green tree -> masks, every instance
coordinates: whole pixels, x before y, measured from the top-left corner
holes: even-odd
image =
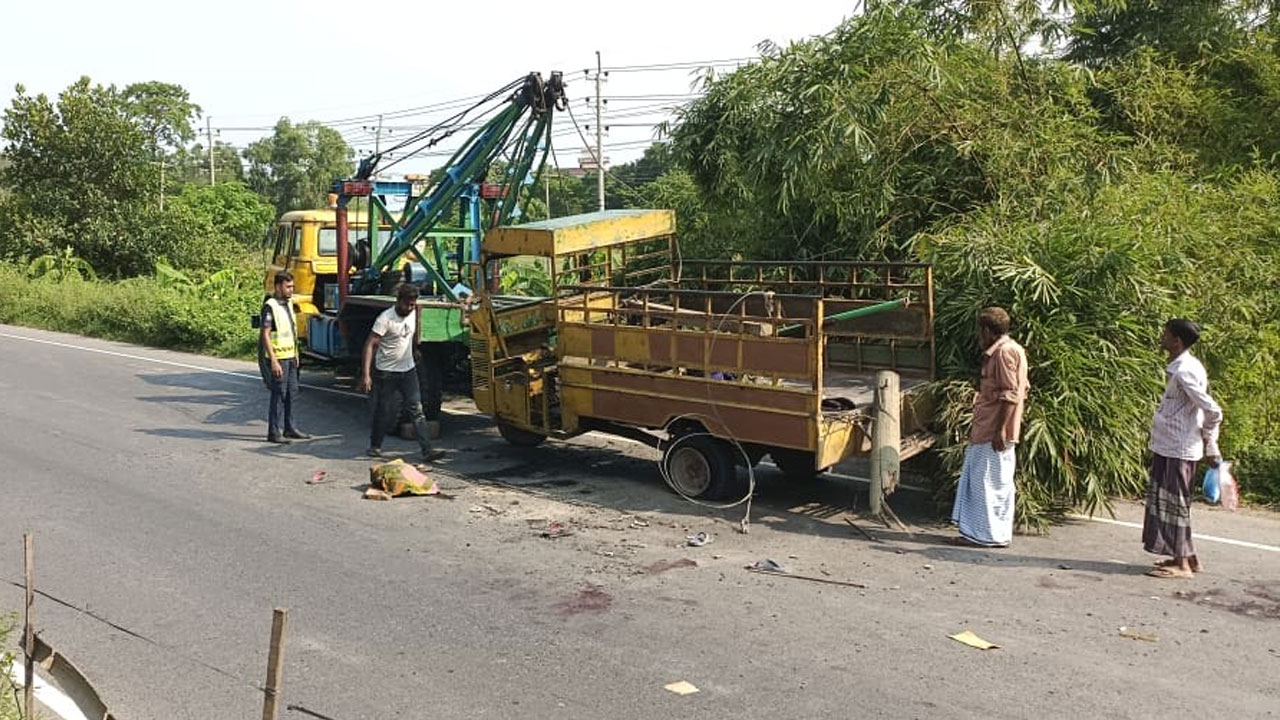
[[[174,174],[180,183],[209,184],[208,146],[201,143],[194,143],[190,147],[180,149],[173,154],[172,161],[176,169]],[[244,164],[239,151],[229,143],[217,141],[214,147],[214,163],[217,182],[245,182]]]
[[[349,176],[354,170],[354,153],[338,132],[317,122],[295,124],[285,117],[277,122],[272,136],[252,143],[243,152],[248,165],[247,176],[249,186],[270,200],[278,212],[324,206],[327,194],[334,180]]]
[[[260,247],[264,233],[270,225],[274,216],[274,209],[243,183],[235,182],[220,182],[214,186],[190,184],[185,185],[179,195],[173,199],[171,207],[176,210],[190,211],[225,239],[225,244],[233,248],[251,250]]]
[[[201,110],[199,106],[191,102],[188,91],[175,84],[152,81],[127,85],[121,94],[127,112],[140,127],[148,139],[152,159],[156,166],[158,201],[159,209],[163,211],[165,194],[168,190],[165,180],[169,154],[193,139],[192,120],[200,116]]]
[[[685,107],[673,132],[675,155],[688,171],[711,218],[710,251],[758,258],[925,259],[935,265],[944,477],[954,478],[967,429],[977,363],[974,316],[986,303],[1008,306],[1031,356],[1033,392],[1019,455],[1019,519],[1023,525],[1041,525],[1066,506],[1098,507],[1115,495],[1133,494],[1142,487],[1145,432],[1161,380],[1154,336],[1164,318],[1178,313],[1197,317],[1208,329],[1202,349],[1233,427],[1223,435],[1227,454],[1251,459],[1240,466],[1247,490],[1276,500],[1280,449],[1266,438],[1280,410],[1260,388],[1280,380],[1280,307],[1272,271],[1280,255],[1280,179],[1274,130],[1280,57],[1266,23],[1234,11],[1184,17],[1178,32],[1196,38],[1226,18],[1232,31],[1184,56],[1185,42],[1168,34],[1101,49],[1097,58],[1068,60],[1026,50],[1026,39],[1038,30],[1081,28],[1086,16],[1048,17],[1034,3],[924,0],[906,3],[878,2],[826,35],[783,48],[767,48],[759,61],[728,75],[707,78],[706,95]],[[1098,1],[1087,9],[1110,12],[1123,5]],[[692,197],[686,190],[660,199]]]
[[[149,156],[146,136],[128,112],[122,97],[114,86],[92,85],[89,77],[83,77],[60,94],[56,103],[43,94],[30,97],[21,85],[4,117],[3,137],[7,144],[4,153],[7,163],[0,175],[0,180],[25,209],[36,210],[43,216],[58,218],[66,228],[75,226],[97,211],[115,209],[143,198],[147,190]]]

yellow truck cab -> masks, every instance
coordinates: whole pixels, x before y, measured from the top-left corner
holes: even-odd
[[[267,239],[267,251],[270,256],[264,280],[264,291],[269,294],[273,291],[274,277],[281,269],[293,273],[295,286],[293,304],[297,319],[298,342],[305,347],[309,316],[319,314],[325,305],[323,294],[317,296],[317,287],[335,283],[337,274],[337,232],[335,211],[331,209],[286,211],[277,221],[273,232]],[[348,214],[350,224],[348,234],[353,258],[358,255],[360,244],[368,235],[368,221],[365,212],[350,210]],[[379,243],[384,245],[391,235],[391,227],[384,225],[379,232]]]

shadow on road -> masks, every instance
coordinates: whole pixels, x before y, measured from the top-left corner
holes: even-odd
[[[445,412],[443,437],[436,443],[451,454],[437,468],[460,481],[504,486],[520,492],[562,502],[600,507],[629,514],[659,512],[687,515],[690,519],[712,517],[736,527],[745,514],[744,503],[725,509],[692,503],[673,493],[660,476],[657,451],[622,439],[593,434],[568,442],[549,441],[538,448],[514,448],[501,439],[486,416]],[[246,452],[279,457],[295,456],[334,461],[370,461],[362,454],[367,444],[369,412],[367,402],[352,397],[303,388],[296,407],[301,427],[316,437],[282,446],[266,444],[264,436],[268,396],[260,382],[247,378],[195,372],[146,374],[140,377],[152,385],[195,392],[138,397],[143,402],[171,405],[190,417],[197,427],[145,428],[138,431],[152,436],[242,445]],[[750,521],[779,531],[846,539],[861,539],[856,530],[842,521],[845,514],[867,509],[867,486],[847,479],[826,476],[803,482],[789,481],[767,462],[755,468],[756,486]],[[894,511],[909,523],[936,524],[936,511],[929,496],[900,490],[891,500]],[[384,446],[390,457],[416,458],[416,443],[390,436]],[[855,461],[853,472],[865,472]],[[314,375],[305,381],[318,382]]]
[[[885,538],[894,540],[894,545],[875,545],[873,549],[884,552],[915,555],[930,561],[967,565],[981,564],[986,567],[1008,569],[1033,568],[1096,573],[1110,575],[1140,575],[1149,570],[1149,566],[1133,565],[1117,562],[1083,560],[1079,558],[1060,558],[1020,554],[1007,549],[986,550],[945,545],[945,537],[937,535],[923,536],[917,534],[914,539],[902,534],[884,533]]]

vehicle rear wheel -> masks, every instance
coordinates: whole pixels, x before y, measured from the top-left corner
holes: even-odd
[[[774,449],[769,453],[774,463],[788,480],[799,481],[811,481],[830,468],[816,469],[815,464],[815,456],[813,452],[793,449]]]
[[[735,484],[737,473],[731,445],[720,439],[704,434],[692,434],[673,439],[664,451],[663,468],[670,484],[678,493],[691,498],[718,499]]]
[[[510,444],[517,447],[530,448],[535,447],[541,444],[546,440],[547,436],[543,434],[519,428],[508,423],[499,421],[497,424],[500,435]]]

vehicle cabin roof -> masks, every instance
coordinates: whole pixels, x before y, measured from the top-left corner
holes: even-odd
[[[619,209],[568,216],[520,225],[498,227],[487,232],[484,239],[485,253],[497,255],[550,257],[615,246],[648,239],[673,235],[675,231],[675,215],[673,210],[635,209]]]
[[[319,222],[326,225],[336,225],[336,217],[334,209],[310,209],[308,210],[295,210],[287,212],[279,217],[277,223],[300,222]],[[353,226],[358,224],[362,225],[367,223],[367,214],[363,211],[348,210],[348,222]],[[387,221],[383,217],[381,225],[387,225]]]

